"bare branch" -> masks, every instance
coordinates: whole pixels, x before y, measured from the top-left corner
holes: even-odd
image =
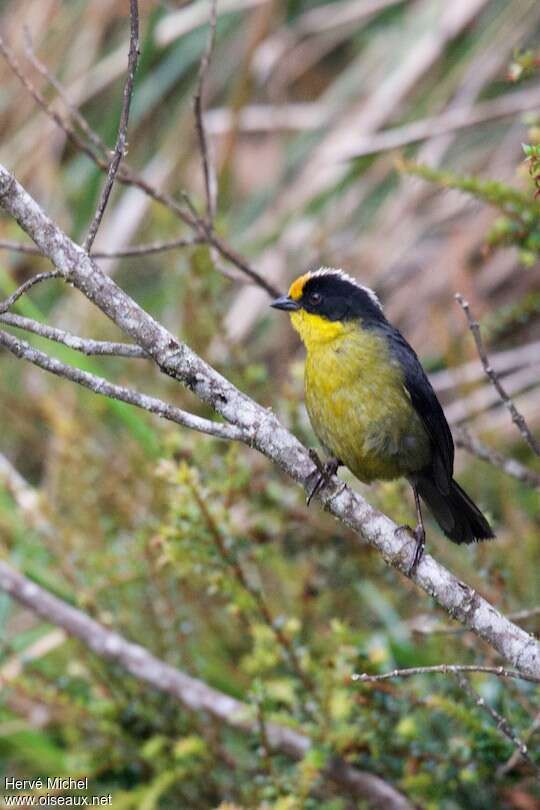
[[[520,679],[535,683],[540,683],[540,677],[528,676],[517,670],[511,670],[500,667],[476,665],[464,665],[442,664],[438,665],[411,668],[397,669],[386,673],[375,675],[364,673],[354,673],[351,677],[352,681],[367,683],[383,681],[396,678],[408,678],[417,675],[437,673],[448,674],[465,673],[484,673],[494,675],[498,677],[505,678]]]
[[[189,238],[181,237],[171,240],[164,240],[141,244],[115,251],[99,251],[91,252],[92,256],[97,259],[109,259],[139,257],[144,257],[150,255],[188,247],[193,247],[202,244],[206,241],[201,237],[195,237]]]
[[[105,184],[102,190],[96,211],[89,228],[84,244],[84,249],[88,252],[91,248],[100,225],[115,181],[116,176],[125,153],[127,144],[127,132],[130,109],[134,86],[134,81],[139,55],[139,13],[137,0],[130,0],[130,37],[127,74],[123,94],[123,99],[117,138],[113,155],[109,165]]]
[[[537,616],[540,616],[540,606],[538,606],[533,608],[516,611],[508,615],[514,621],[524,621]]]
[[[0,302],[0,314],[6,313],[16,302],[23,295],[36,285],[44,281],[61,277],[61,273],[56,270],[38,274],[30,278],[19,287],[6,299],[2,302]]]
[[[69,348],[89,356],[97,355],[104,356],[115,356],[127,358],[139,358],[148,359],[148,355],[138,346],[130,344],[104,341],[82,338],[64,330],[44,324],[22,316],[10,313],[0,314],[0,322],[10,326],[30,332],[44,338],[63,344]]]
[[[522,757],[521,751],[518,748],[511,756],[506,763],[498,767],[496,773],[497,777],[502,778],[516,766],[521,761]],[[540,727],[540,713],[538,713],[534,719],[532,724],[522,736],[523,743],[527,744],[532,737]]]
[[[271,297],[275,298],[280,294],[280,290],[251,267],[248,262],[219,236],[213,231],[207,235],[206,241],[211,245],[217,249],[221,256],[229,261],[234,265],[256,284],[264,289]]]
[[[412,618],[407,623],[408,627],[414,632],[427,635],[432,634],[440,634],[457,635],[466,632],[469,628],[446,625],[441,625],[437,619],[429,615],[423,614]],[[540,607],[535,607],[512,612],[506,614],[506,618],[513,622],[525,621],[540,615]]]
[[[467,677],[458,672],[455,676],[460,686],[474,702],[477,706],[487,713],[495,723],[497,730],[513,744],[521,757],[526,760],[536,773],[537,778],[540,778],[540,767],[530,758],[527,747],[518,736],[506,718],[497,712],[471,685]]]
[[[90,255],[94,258],[99,259],[112,259],[134,257],[144,257],[148,255],[165,252],[177,249],[196,246],[205,243],[204,239],[200,237],[187,238],[182,237],[171,240],[164,240],[141,244],[115,251],[90,251]],[[4,249],[31,255],[42,255],[38,248],[34,245],[28,245],[24,243],[8,240],[0,240],[0,249]]]
[[[70,124],[62,118],[52,105],[47,102],[43,95],[23,72],[14,54],[0,35],[0,52],[15,75],[40,108],[59,128],[76,149],[82,152],[102,170],[108,172],[109,162],[100,154],[102,141],[98,150],[92,145],[88,144]],[[170,195],[157,189],[147,182],[144,177],[133,170],[125,163],[119,166],[117,178],[119,182],[136,187],[156,201],[165,206],[186,224],[195,229],[197,225],[197,218],[183,208],[181,204]],[[92,144],[97,140],[101,140],[95,132]]]
[[[0,166],[0,207],[14,218],[61,273],[123,331],[148,353],[163,372],[182,382],[240,432],[245,443],[259,450],[295,481],[307,488],[316,469],[305,447],[283,427],[272,412],[260,406],[240,391],[149,315],[132,299],[77,245],[44,213],[36,202],[4,167]],[[534,637],[510,621],[473,589],[455,577],[427,553],[410,578],[451,615],[490,645],[523,674],[540,679],[540,645]],[[328,511],[357,533],[359,543],[365,541],[377,549],[387,563],[406,575],[414,545],[408,533],[399,532],[395,523],[372,507],[361,497],[334,477],[318,498]]]
[[[150,183],[124,161],[119,167],[116,178],[118,182],[136,187],[151,198],[165,207],[193,230],[196,240],[209,244],[217,250],[221,256],[240,270],[246,277],[273,297],[279,296],[279,290],[254,269],[243,257],[214,232],[209,233],[206,223],[200,218],[187,193],[182,193],[182,198],[187,209],[171,195],[158,189]],[[16,76],[38,105],[55,123],[64,133],[74,147],[82,152],[103,171],[108,171],[108,163],[94,146],[84,140],[69,122],[64,120],[22,71],[15,56],[0,36],[0,51]]]
[[[0,35],[0,52],[15,75],[40,108],[47,114],[64,133],[73,145],[93,160],[103,169],[107,168],[106,162],[96,155],[90,146],[68,125],[54,108],[49,104],[41,93],[23,72],[14,54]]]
[[[98,394],[133,405],[163,418],[181,425],[219,438],[241,440],[244,434],[241,429],[233,425],[220,424],[189,413],[159,399],[110,383],[105,379],[63,363],[36,349],[26,342],[0,330],[0,345],[7,349],[13,354],[55,375],[72,381]]]
[[[130,642],[120,635],[106,628],[78,609],[66,603],[16,571],[4,562],[0,560],[0,589],[37,614],[79,640],[94,653],[120,666],[134,677],[175,698],[188,710],[204,712],[231,727],[244,732],[258,734],[257,721],[250,706],[161,661],[140,645]],[[353,796],[367,800],[372,808],[380,810],[414,810],[408,800],[394,788],[380,778],[364,771],[356,770],[337,758],[327,767],[326,777],[336,781]],[[268,745],[294,759],[302,759],[312,746],[311,740],[298,731],[266,721],[265,728]]]
[[[217,18],[217,0],[210,0],[210,8],[209,31],[207,43],[199,68],[197,87],[193,100],[196,131],[198,139],[204,182],[206,201],[206,214],[207,224],[211,227],[215,216],[217,184],[209,149],[203,114],[203,97],[205,85],[214,47],[215,41]]]
[[[480,459],[489,463],[500,469],[508,475],[535,489],[540,489],[540,475],[527,467],[515,459],[506,457],[500,453],[493,449],[488,447],[470,434],[465,428],[458,428],[454,434],[454,439],[457,446],[464,449],[468,452]]]
[[[479,324],[472,315],[468,301],[463,298],[463,296],[458,293],[454,296],[462,308],[468,321],[469,328],[473,335],[475,342],[478,354],[485,372],[505,405],[511,414],[512,420],[519,430],[524,439],[536,455],[540,456],[540,445],[531,432],[523,416],[518,411],[502,385],[497,374],[492,367],[487,356],[485,348],[481,337]]]
[[[101,138],[90,126],[79,110],[71,101],[68,94],[63,86],[57,79],[48,69],[46,65],[39,60],[34,50],[31,35],[27,25],[23,26],[25,38],[25,44],[26,56],[33,66],[51,86],[55,89],[67,108],[71,117],[81,129],[84,134],[97,150],[101,152],[104,158],[108,159],[110,154],[110,150]]]

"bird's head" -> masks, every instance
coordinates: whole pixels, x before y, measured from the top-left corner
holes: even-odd
[[[272,307],[290,312],[292,324],[308,348],[313,345],[330,341],[341,335],[360,321],[367,327],[385,319],[381,305],[375,293],[370,289],[362,285],[341,270],[330,268],[322,268],[314,272],[309,272],[296,279],[291,285],[287,295],[279,297],[271,303]]]

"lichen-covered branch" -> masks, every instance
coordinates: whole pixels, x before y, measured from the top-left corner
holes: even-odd
[[[283,427],[272,412],[260,406],[240,391],[147,313],[108,276],[88,254],[66,236],[8,171],[0,165],[0,207],[17,222],[68,281],[76,287],[151,357],[163,372],[183,383],[241,433],[243,441],[261,452],[294,480],[306,487],[316,469],[305,447]],[[472,588],[460,581],[430,555],[425,555],[411,578],[453,617],[493,647],[510,664],[524,674],[540,678],[540,645],[535,638],[511,622]],[[362,538],[379,551],[387,563],[406,575],[415,544],[407,533],[398,531],[395,523],[372,507],[360,496],[334,478],[319,497],[327,510],[357,533],[359,543]]]

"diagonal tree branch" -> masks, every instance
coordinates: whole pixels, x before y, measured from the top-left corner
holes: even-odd
[[[17,314],[9,313],[2,314],[0,310],[0,323],[30,332],[44,338],[63,344],[69,348],[89,356],[99,355],[104,356],[115,356],[129,358],[148,359],[147,354],[137,345],[94,340],[80,337],[64,330],[44,324]]]
[[[232,440],[242,440],[244,435],[241,429],[231,424],[222,424],[196,416],[161,400],[124,387],[113,384],[101,377],[68,365],[38,350],[23,340],[17,338],[0,329],[0,344],[17,357],[28,361],[48,372],[76,383],[98,394],[133,405],[165,419],[215,437]]]
[[[142,646],[130,642],[117,633],[107,629],[83,612],[61,600],[19,573],[4,562],[0,560],[0,588],[44,619],[51,622],[79,640],[98,655],[117,664],[138,679],[146,682],[156,689],[173,696],[189,711],[202,711],[231,727],[250,733],[258,734],[258,725],[250,706],[161,661]],[[373,774],[355,769],[338,758],[329,763],[325,775],[329,779],[338,783],[352,796],[366,800],[374,810],[414,810],[409,801],[392,786]],[[302,759],[313,745],[307,736],[292,729],[273,723],[265,723],[267,741],[273,750],[281,752],[294,759]]]
[[[22,228],[67,280],[77,288],[154,359],[163,372],[183,383],[231,424],[239,428],[244,442],[260,451],[297,482],[307,487],[316,469],[305,447],[283,427],[272,412],[262,407],[241,392],[148,314],[132,299],[77,245],[44,213],[37,203],[5,168],[0,165],[0,207],[19,222]],[[540,678],[540,645],[535,638],[510,621],[473,589],[459,580],[429,555],[425,555],[410,578],[452,616],[489,644],[514,667],[525,674]],[[395,523],[372,507],[335,477],[319,497],[328,510],[380,552],[387,563],[406,575],[414,544],[408,534],[399,532]]]

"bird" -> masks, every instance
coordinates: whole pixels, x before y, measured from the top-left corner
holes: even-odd
[[[306,408],[315,434],[330,458],[323,464],[315,451],[310,453],[318,469],[307,503],[329,483],[340,467],[345,466],[363,483],[405,477],[413,489],[417,524],[415,528],[401,526],[395,530],[409,529],[416,542],[408,573],[414,573],[424,553],[426,538],[421,502],[427,505],[446,537],[457,544],[466,544],[495,537],[490,524],[469,496],[454,479],[454,443],[444,412],[416,353],[397,328],[388,322],[377,294],[340,269],[325,267],[303,274],[292,283],[287,294],[272,300],[271,307],[287,312],[306,349],[304,383]]]

